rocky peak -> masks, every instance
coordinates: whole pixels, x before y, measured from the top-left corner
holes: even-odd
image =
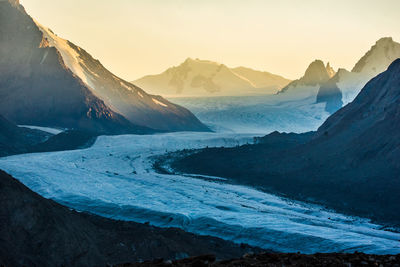
[[[394,41],[393,41],[392,37],[385,37],[378,40],[371,48],[356,64],[352,70],[352,72],[355,72],[368,74],[372,77],[386,70],[387,68],[395,59],[400,58],[400,44]]]
[[[310,64],[301,80],[304,84],[309,85],[314,85],[319,84],[328,80],[329,80],[330,76],[327,69],[324,64],[323,61],[319,60],[315,60]]]
[[[182,63],[185,64],[189,64],[194,62],[195,60],[190,57],[189,57]]]
[[[394,42],[392,38],[393,37],[384,37],[376,41],[376,45],[385,45],[390,44]]]
[[[326,66],[326,70],[330,78],[331,78],[336,74],[335,70],[331,67],[329,61]]]

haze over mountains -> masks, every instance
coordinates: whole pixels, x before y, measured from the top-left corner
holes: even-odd
[[[253,77],[267,77],[264,73],[242,68],[230,69],[223,65],[211,61],[188,59],[177,67],[170,68],[162,74],[146,76],[134,82],[159,94],[175,97],[173,101],[191,110],[200,119],[215,129],[220,129],[225,131],[267,133],[275,130],[287,132],[301,132],[315,130],[323,123],[326,118],[344,105],[352,101],[369,79],[384,71],[396,58],[400,57],[400,45],[388,36],[378,40],[362,58],[356,62],[352,71],[348,71],[342,68],[335,69],[328,63],[318,60],[311,62],[302,77],[285,85],[274,91],[262,90],[271,94],[259,94],[259,89],[254,90],[249,88],[237,75],[246,79],[258,87],[266,86]],[[226,86],[217,86],[217,80]],[[220,92],[218,88],[222,88]]]
[[[336,73],[328,64],[325,68],[322,61],[317,60],[310,64],[302,78],[291,83],[280,91],[280,93],[286,93],[288,98],[298,99],[309,95],[313,95],[317,97],[317,103],[326,102],[328,106],[329,111],[336,111],[342,104],[346,104],[352,101],[360,91],[363,86],[373,77],[386,70],[389,65],[396,59],[400,57],[400,44],[394,41],[389,37],[385,37],[378,40],[364,56],[356,63],[351,72],[341,68]]]
[[[188,58],[183,63],[176,67],[171,67],[161,74],[155,75],[149,75],[132,82],[137,85],[152,93],[170,97],[179,96],[192,97],[227,96],[255,95],[268,94],[273,94],[290,82],[290,80],[268,72],[257,71],[249,68],[242,67],[230,68],[223,64],[206,60]]]
[[[117,77],[104,68],[99,61],[91,57],[86,51],[66,40],[60,38],[49,29],[32,20],[18,1],[14,0],[0,1],[0,63],[0,114],[18,124],[47,126],[82,129],[100,133],[114,134],[121,133],[150,133],[156,130],[167,131],[189,130],[200,131],[209,130],[191,112],[158,96],[149,95],[141,89]]]

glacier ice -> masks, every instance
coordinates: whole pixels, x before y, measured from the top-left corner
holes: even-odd
[[[235,146],[252,142],[253,134],[215,133],[174,133],[172,134],[108,136],[101,136],[91,148],[81,150],[17,155],[0,159],[0,168],[10,173],[34,191],[44,196],[81,211],[87,211],[111,218],[141,222],[148,222],[159,227],[178,227],[194,233],[216,236],[239,243],[243,242],[269,249],[292,252],[300,251],[305,253],[339,251],[345,252],[356,251],[384,254],[400,253],[399,233],[381,230],[381,226],[373,224],[365,219],[345,216],[316,206],[288,200],[247,187],[233,184],[223,179],[202,179],[181,175],[166,175],[156,173],[152,168],[152,158],[165,152],[188,148],[199,148],[207,146]]]

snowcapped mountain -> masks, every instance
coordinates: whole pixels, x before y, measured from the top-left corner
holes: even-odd
[[[19,124],[23,124],[47,126],[55,126],[67,128],[77,128],[104,133],[142,133],[156,130],[169,131],[191,130],[198,131],[209,130],[191,112],[158,96],[149,95],[141,89],[117,77],[110,72],[97,60],[81,48],[59,37],[49,29],[41,25],[30,17],[16,0],[0,1],[0,21],[2,26],[0,30],[0,113],[9,119]]]
[[[233,68],[229,68],[223,64],[205,60],[187,58],[180,66],[170,68],[158,75],[149,75],[132,82],[152,93],[170,97],[177,96],[229,96],[246,95],[269,94],[275,93],[281,88],[291,81],[280,76],[265,72],[258,71],[243,67]]]
[[[385,37],[378,40],[374,46],[357,62],[351,72],[367,74],[373,77],[386,70],[391,63],[396,59],[400,57],[400,44],[396,42],[390,37]]]
[[[400,44],[394,41],[389,36],[378,40],[374,46],[357,62],[351,72],[341,69],[338,72],[331,80],[321,86],[317,96],[317,102],[325,102],[327,105],[327,111],[332,113],[339,109],[343,105],[350,103],[356,97],[363,87],[369,80],[387,69],[390,64],[395,60],[400,57]]]

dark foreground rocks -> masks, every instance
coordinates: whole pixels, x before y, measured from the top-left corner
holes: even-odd
[[[0,266],[103,266],[117,264],[123,262],[138,262],[158,258],[171,259],[171,260],[206,254],[216,254],[219,259],[227,259],[240,256],[254,250],[244,245],[240,246],[217,238],[194,235],[175,228],[160,228],[138,223],[112,220],[89,214],[76,212],[53,201],[44,198],[30,190],[22,184],[1,170],[0,172]]]
[[[320,254],[306,255],[302,254],[266,253],[256,255],[252,254],[247,254],[238,259],[234,259],[221,261],[216,261],[215,256],[209,255],[201,256],[174,261],[167,261],[160,259],[146,262],[130,264],[122,264],[114,266],[116,267],[126,267],[169,266],[181,266],[185,267],[194,266],[202,267],[213,266],[279,266],[344,266],[348,267],[353,266],[400,266],[400,255],[370,255],[361,253],[347,254],[332,253],[326,254]]]

